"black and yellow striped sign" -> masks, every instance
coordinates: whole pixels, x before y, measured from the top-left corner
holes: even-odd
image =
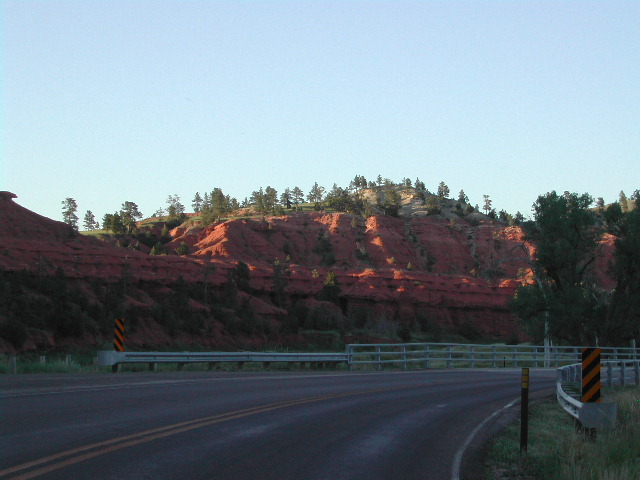
[[[601,401],[601,377],[600,373],[601,367],[601,348],[583,348],[582,353],[582,403],[599,402]]]
[[[115,319],[114,340],[114,350],[120,352],[124,351],[124,319]]]

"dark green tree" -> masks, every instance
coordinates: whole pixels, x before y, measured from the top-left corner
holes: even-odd
[[[180,197],[176,194],[174,195],[169,195],[166,202],[168,204],[168,208],[167,208],[169,220],[171,222],[182,222],[187,217],[184,213],[185,209],[184,205],[180,201]]]
[[[326,276],[321,290],[318,295],[318,300],[329,301],[339,305],[339,298],[341,290],[334,272],[329,271]]]
[[[535,257],[532,261],[532,268],[536,283],[519,287],[510,305],[514,312],[538,338],[546,333],[556,339],[578,345],[594,343],[597,335],[597,325],[601,320],[602,309],[601,300],[587,276],[589,269],[594,263],[597,255],[596,247],[603,230],[597,227],[595,213],[589,209],[593,201],[591,195],[571,193],[559,196],[555,191],[539,197],[534,206],[534,220],[526,222],[522,225],[525,241],[532,243],[536,249]]]
[[[629,340],[636,339],[640,336],[640,210],[636,208],[626,212],[619,222],[617,233],[618,237],[615,242],[614,264],[612,272],[616,280],[616,287],[611,294],[610,302],[606,314],[606,320],[599,333],[603,341],[610,345],[628,345]]]
[[[182,241],[179,245],[175,250],[176,254],[179,255],[188,255],[189,253],[189,247],[185,241]]]
[[[458,198],[458,202],[462,203],[467,204],[469,203],[469,199],[467,195],[465,194],[464,190],[460,190]]]
[[[84,221],[83,225],[85,230],[90,231],[99,229],[99,224],[96,220],[94,214],[90,211],[92,210],[87,210],[84,217]]]
[[[627,212],[628,210],[628,200],[626,195],[624,191],[620,191],[619,196],[619,203],[623,212]]]
[[[285,304],[286,294],[286,288],[288,284],[288,277],[290,273],[286,266],[278,260],[274,261],[273,274],[273,282],[272,287],[274,303],[281,308]]]
[[[292,193],[290,188],[286,188],[283,192],[280,197],[280,201],[281,205],[285,208],[290,209],[292,208],[293,201],[292,200]]]
[[[322,210],[322,204],[324,197],[325,187],[319,186],[317,182],[315,182],[306,198],[309,202],[314,204],[314,209],[317,211]]]
[[[77,211],[77,202],[72,197],[67,197],[62,203],[62,212],[63,222],[71,226],[74,230],[78,231],[78,217],[76,213]]]
[[[296,208],[304,202],[304,194],[302,190],[297,186],[295,187],[294,187],[291,193],[292,195],[292,202],[293,204]]]
[[[119,213],[123,224],[128,232],[131,233],[135,230],[136,226],[136,221],[142,218],[143,216],[135,202],[125,201],[122,205]]]
[[[426,205],[427,214],[430,215],[436,215],[441,213],[442,211],[438,198],[432,195],[428,197],[428,198],[425,205]]]
[[[203,207],[203,203],[204,201],[200,195],[197,191],[192,201],[192,206],[194,213],[199,214],[201,213]]]
[[[276,189],[268,185],[264,191],[264,197],[263,202],[266,213],[275,214],[276,212],[276,208],[279,204],[278,203],[278,194]]]
[[[250,271],[249,267],[245,262],[239,261],[234,269],[231,270],[231,275],[233,280],[237,286],[239,290],[249,293],[250,291]]]
[[[450,193],[449,187],[442,180],[438,186],[437,193],[437,195],[442,198],[448,198]]]
[[[483,195],[484,200],[484,204],[483,209],[484,210],[486,215],[489,215],[492,209],[492,202],[489,196],[490,195]]]
[[[127,229],[121,217],[120,213],[116,212],[112,214],[105,214],[103,217],[103,230],[110,231],[117,235],[125,233]]]

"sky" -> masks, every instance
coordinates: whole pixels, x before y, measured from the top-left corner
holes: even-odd
[[[495,209],[529,216],[537,196],[550,191],[588,193],[609,203],[640,188],[640,1],[323,1],[65,1],[3,0],[0,4],[1,132],[0,189],[15,193],[19,204],[51,219],[62,220],[62,201],[69,196],[76,200],[81,224],[85,212],[90,209],[99,221],[127,201],[135,202],[145,217],[166,206],[168,195],[178,195],[190,212],[193,196],[218,188],[240,201],[261,187],[272,186],[279,192],[298,185],[306,194],[315,181],[329,190],[334,183],[345,188],[354,177],[422,180],[432,192],[444,180],[455,197],[463,189],[472,204],[483,205],[483,195],[489,195]]]

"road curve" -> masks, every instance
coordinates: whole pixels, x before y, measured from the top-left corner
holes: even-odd
[[[11,479],[197,479],[218,480],[411,479],[455,480],[461,456],[475,429],[490,416],[520,396],[520,370],[501,370],[431,370],[370,373],[348,372],[196,372],[101,375],[6,375],[0,378],[0,480]],[[554,371],[532,370],[532,391],[547,389],[553,385]]]

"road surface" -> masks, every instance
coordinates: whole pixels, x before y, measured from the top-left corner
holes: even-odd
[[[5,375],[0,378],[0,479],[107,479],[118,480],[167,479],[248,480],[354,479],[361,480],[404,479],[457,480],[462,456],[481,423],[520,396],[520,369],[500,370],[434,370],[381,372],[192,372],[96,375]],[[532,392],[553,387],[555,371],[532,370]]]

